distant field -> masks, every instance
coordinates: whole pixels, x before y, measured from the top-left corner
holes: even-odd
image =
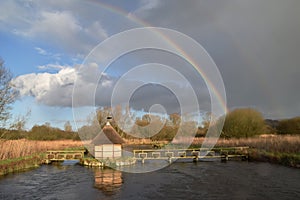
[[[82,146],[82,142],[80,141],[67,140],[47,141],[34,141],[22,139],[20,140],[0,140],[0,160],[17,158],[21,157],[28,156],[38,153],[44,152],[48,150],[57,150],[69,148],[74,147],[78,147]]]

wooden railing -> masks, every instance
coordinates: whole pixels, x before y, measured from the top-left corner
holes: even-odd
[[[147,149],[133,150],[133,155],[137,160],[141,160],[144,163],[145,160],[167,160],[172,163],[172,160],[183,159],[193,159],[194,161],[198,161],[198,159],[208,159],[219,158],[223,161],[229,160],[230,158],[239,157],[243,159],[248,159],[248,151],[249,147],[226,147],[222,148],[211,148],[213,149],[205,148],[183,149]]]
[[[56,161],[73,160],[78,160],[84,157],[85,150],[58,150],[54,151],[47,151],[46,154],[46,160],[52,161]]]

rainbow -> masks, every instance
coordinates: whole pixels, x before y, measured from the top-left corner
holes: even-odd
[[[169,38],[164,34],[159,31],[155,31],[160,37],[175,49],[182,54],[186,61],[188,61],[201,76],[204,80],[207,85],[212,91],[218,100],[225,114],[228,110],[226,103],[226,98],[224,99],[218,90],[209,78],[203,71],[199,65],[188,55],[186,53],[181,47],[177,45],[177,43]],[[106,3],[100,2],[96,0],[89,0],[85,2],[87,3],[99,6],[107,11],[118,15],[126,18],[138,25],[144,27],[153,27],[152,25],[145,21],[136,17],[135,15],[128,14],[126,11],[120,8]]]

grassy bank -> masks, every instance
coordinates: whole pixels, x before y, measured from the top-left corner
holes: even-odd
[[[284,136],[278,135],[271,135],[273,136],[257,137],[252,138],[228,139],[219,139],[215,146],[218,147],[246,146],[250,146],[249,156],[250,160],[255,161],[262,161],[280,164],[287,166],[295,167],[300,168],[300,136],[292,136],[288,135]],[[200,147],[205,138],[196,138],[192,145]]]
[[[249,153],[250,160],[255,161],[267,162],[272,163],[279,164],[292,167],[299,168],[300,168],[300,153],[296,154],[290,153],[269,152],[263,151],[264,150],[251,149],[251,150]]]
[[[0,175],[4,175],[9,173],[16,172],[24,171],[30,169],[38,167],[41,163],[42,165],[43,158],[43,154],[38,154],[36,155],[35,155],[23,157],[12,159],[1,160],[0,163]]]
[[[52,141],[33,141],[23,139],[19,140],[0,140],[0,176],[8,173],[20,171],[39,166],[42,162],[44,157],[43,153],[49,150],[60,150],[70,148],[77,148],[82,146],[81,141],[66,140]]]

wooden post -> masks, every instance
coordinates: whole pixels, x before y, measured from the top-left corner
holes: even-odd
[[[198,162],[198,157],[196,155],[193,159],[193,162]]]
[[[198,162],[198,158],[200,153],[200,151],[193,151],[192,153],[193,157],[194,155],[193,162]]]
[[[228,152],[226,151],[222,151],[221,154],[221,162],[225,162],[228,161]]]
[[[241,156],[242,160],[243,161],[247,161],[248,159],[248,155],[246,154],[247,155],[243,155]]]
[[[51,160],[46,159],[44,163],[47,164],[51,164]]]

